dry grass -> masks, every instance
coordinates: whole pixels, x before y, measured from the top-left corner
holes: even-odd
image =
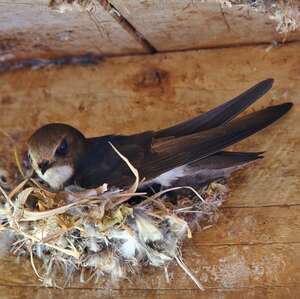
[[[199,288],[204,289],[198,280],[185,265],[181,256],[181,248],[184,239],[192,237],[192,229],[201,224],[214,221],[217,208],[221,205],[226,194],[226,188],[221,184],[216,182],[204,187],[198,192],[190,187],[184,187],[169,189],[150,196],[136,192],[140,180],[138,172],[125,157],[114,148],[135,175],[135,182],[126,190],[107,190],[107,184],[96,189],[82,190],[77,192],[66,190],[54,193],[48,190],[34,179],[27,177],[9,192],[0,189],[2,195],[0,207],[0,228],[3,234],[9,235],[9,247],[13,254],[30,257],[33,271],[45,286],[65,286],[73,280],[75,273],[80,273],[80,281],[86,282],[92,279],[96,281],[104,276],[109,277],[113,282],[126,277],[130,271],[136,273],[144,266],[152,266],[166,269],[168,264],[174,261],[186,272]],[[175,198],[167,196],[171,192],[179,192]],[[139,200],[132,200],[132,196],[139,196]],[[65,274],[63,280],[59,279],[61,273]],[[39,261],[39,267],[36,266],[36,257]]]

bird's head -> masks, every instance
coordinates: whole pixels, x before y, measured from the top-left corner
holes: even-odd
[[[78,162],[84,150],[85,142],[85,138],[81,132],[71,126],[64,124],[54,123],[52,124],[48,124],[38,129],[30,138],[28,142],[28,155],[32,166],[38,176],[49,184],[51,188],[57,190],[63,187],[66,182],[73,177]]]

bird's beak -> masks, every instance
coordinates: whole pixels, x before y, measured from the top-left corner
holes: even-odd
[[[42,162],[38,164],[38,166],[42,174],[43,174],[51,167],[52,163],[51,163],[47,160],[43,160]]]

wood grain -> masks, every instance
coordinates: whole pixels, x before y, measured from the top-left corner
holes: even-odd
[[[113,290],[104,290],[82,289],[50,290],[43,288],[10,287],[2,286],[0,289],[0,294],[1,298],[10,299],[16,299],[20,298],[20,293],[22,293],[22,299],[42,299],[46,298],[53,299],[57,298],[72,299],[80,298],[89,299],[103,298],[104,299],[110,298],[119,299],[129,298],[134,299],[170,299],[177,298],[204,299],[208,298],[217,299],[223,298],[226,299],[252,298],[259,299],[280,299],[286,296],[291,299],[297,299],[300,291],[299,287],[276,287],[248,289],[218,290],[220,289],[212,290],[208,290],[204,293],[196,290],[120,290],[117,291]]]
[[[299,109],[299,44],[292,44],[266,52],[264,47],[252,47],[162,55],[148,57],[114,58],[100,63],[98,67],[71,67],[19,72],[11,74],[3,74],[0,78],[1,98],[2,108],[5,112],[0,121],[2,129],[17,136],[26,136],[25,131],[29,133],[39,126],[48,122],[67,122],[79,128],[89,136],[111,133],[125,133],[162,128],[207,110],[238,94],[259,81],[268,77],[275,77],[274,89],[255,105],[255,109],[263,107],[271,103],[294,101],[296,105],[290,113],[276,124],[235,146],[235,150],[266,151],[266,158],[236,175],[232,181],[230,199],[227,204],[234,206],[259,206],[283,204],[290,205],[299,204],[299,171],[300,157],[296,154],[300,149],[300,126],[295,125],[298,121]]]
[[[227,289],[266,287],[277,287],[281,286],[288,287],[299,286],[300,278],[300,244],[269,244],[265,245],[259,244],[232,245],[198,246],[194,241],[186,242],[183,252],[183,255],[186,263],[190,269],[207,289],[214,288],[226,290]],[[129,289],[133,290],[154,289],[176,289],[180,290],[189,289],[197,290],[197,287],[181,269],[176,264],[171,264],[168,268],[170,278],[170,282],[166,281],[165,274],[163,269],[145,268],[139,276],[129,276],[129,281],[125,281],[118,283],[112,283],[104,279],[96,283],[93,281],[86,284],[79,283],[79,277],[76,275],[74,280],[67,288],[78,288]],[[0,285],[7,286],[41,286],[39,282],[32,272],[29,261],[22,259],[19,264],[15,262],[15,258],[11,257],[7,257],[1,261],[1,274]],[[63,286],[63,279],[57,284]]]
[[[123,57],[107,59],[97,66],[85,67],[70,67],[20,71],[0,75],[0,100],[1,110],[0,127],[21,142],[38,126],[53,121],[67,122],[81,129],[89,136],[110,133],[123,133],[162,128],[207,110],[238,94],[260,80],[270,77],[276,78],[271,92],[255,105],[254,109],[285,101],[293,101],[296,105],[289,114],[273,126],[235,146],[235,150],[266,150],[265,158],[234,175],[230,181],[230,196],[224,208],[220,210],[220,218],[217,225],[205,231],[194,233],[194,238],[186,242],[184,248],[185,261],[209,291],[201,294],[182,271],[174,264],[168,269],[172,275],[171,283],[167,285],[163,272],[153,269],[146,269],[140,278],[131,277],[131,281],[125,281],[116,286],[110,286],[104,282],[96,286],[73,283],[69,289],[62,291],[39,288],[39,282],[33,275],[28,261],[22,260],[19,265],[13,256],[4,257],[0,264],[0,298],[17,298],[21,293],[26,298],[42,298],[46,296],[72,298],[81,297],[94,298],[98,296],[118,298],[172,298],[188,296],[192,298],[261,298],[298,298],[300,293],[300,228],[299,207],[300,121],[299,117],[300,83],[300,69],[299,44],[295,43],[267,51],[265,47],[246,47],[227,49],[207,50],[140,57]],[[10,146],[5,138],[1,136],[1,165],[5,167]],[[113,288],[109,294],[100,288]]]
[[[121,0],[110,0],[117,10],[159,51],[168,51],[205,48],[210,47],[220,47],[236,45],[262,43],[270,43],[274,41],[281,41],[286,39],[295,40],[300,38],[300,31],[291,32],[287,35],[278,33],[276,29],[280,20],[277,21],[272,18],[274,8],[269,7],[257,8],[246,5],[242,5],[222,6],[219,1],[182,0],[157,1]],[[287,8],[283,8],[281,13],[287,12]],[[294,2],[294,11],[298,5]]]
[[[109,55],[137,53],[146,53],[147,51],[129,34],[95,1],[92,11],[79,11],[74,8],[74,10],[61,13],[51,10],[48,6],[48,1],[38,1],[34,0],[20,1],[6,1],[0,0],[0,61],[42,58],[52,58],[69,55],[82,55],[87,53],[101,55],[111,54]]]
[[[299,252],[300,240],[300,215],[298,207],[272,207],[268,208],[227,208],[220,211],[220,217],[216,225],[207,230],[194,232],[192,239],[185,242],[184,255],[186,262],[206,286],[216,288],[263,287],[296,284],[300,278],[297,276],[300,258]],[[180,289],[189,288],[195,288],[192,282],[188,282],[185,275],[176,265],[172,265],[170,269],[173,279],[171,284],[167,283],[162,270],[147,269],[145,274],[138,281],[132,277],[132,283],[123,283],[122,286],[131,289],[153,288],[168,289],[176,288]],[[13,255],[1,258],[0,269],[0,285],[27,285],[38,286],[39,282],[32,272],[30,262],[22,259],[18,262]],[[93,287],[93,284],[86,285],[78,283],[78,276],[71,287]],[[289,271],[296,273],[289,277]],[[108,284],[98,284],[99,288]],[[274,281],[275,273],[279,277]],[[242,272],[242,277],[239,272]]]
[[[0,63],[25,61],[29,64],[35,59],[53,59],[58,57],[91,54],[105,56],[148,53],[156,51],[160,52],[207,48],[257,44],[264,43],[271,47],[276,42],[300,40],[299,28],[287,34],[279,34],[279,22],[299,23],[298,5],[297,1],[290,1],[292,8],[282,8],[281,13],[276,14],[279,10],[267,5],[272,1],[265,1],[267,6],[258,9],[249,5],[242,5],[222,6],[219,1],[183,0],[160,1],[114,0],[92,1],[87,10],[79,11],[74,4],[72,11],[67,11],[63,13],[55,12],[48,7],[48,1],[25,0],[21,1],[12,1],[0,0]],[[286,13],[286,18],[281,17]]]

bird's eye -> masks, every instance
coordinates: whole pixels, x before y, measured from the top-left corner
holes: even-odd
[[[56,150],[55,155],[58,156],[62,156],[66,155],[68,148],[68,144],[66,139],[63,139],[63,140]]]
[[[23,164],[26,169],[32,168],[31,167],[31,166],[33,163],[31,156],[28,151],[24,156],[23,159]]]

